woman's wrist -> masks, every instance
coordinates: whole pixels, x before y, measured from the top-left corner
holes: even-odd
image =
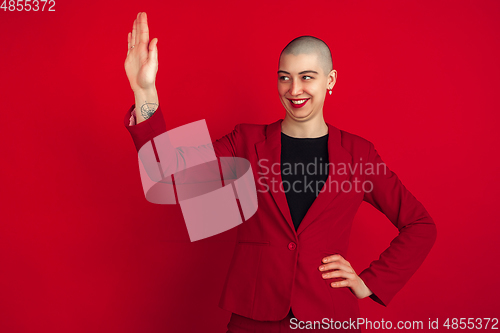
[[[135,102],[135,112],[137,124],[148,119],[158,109],[159,103],[157,91],[155,85],[152,89],[144,90],[134,90]]]

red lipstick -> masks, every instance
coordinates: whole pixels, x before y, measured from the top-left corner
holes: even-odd
[[[295,104],[291,101],[293,100],[294,101],[300,101],[305,99],[287,99],[289,100],[292,107],[296,108],[300,108],[302,107],[308,102],[309,98],[308,98],[304,100],[306,100],[306,101],[300,104]]]

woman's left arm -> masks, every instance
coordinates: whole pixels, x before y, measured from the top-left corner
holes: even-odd
[[[378,259],[373,261],[369,266],[358,275],[353,270],[350,280],[354,286],[353,292],[362,296],[368,294],[375,301],[386,307],[394,296],[406,283],[421,265],[435,243],[437,232],[435,223],[425,208],[410,192],[402,183],[395,173],[390,170],[382,160],[371,142],[367,162],[375,166],[373,174],[365,174],[365,181],[369,181],[373,185],[370,191],[364,192],[364,200],[386,215],[393,225],[398,229],[399,233],[391,242],[389,247],[381,253]]]

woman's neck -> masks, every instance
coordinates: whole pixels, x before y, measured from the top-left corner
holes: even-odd
[[[318,117],[318,119],[310,119],[303,122],[299,122],[289,118],[285,117],[281,124],[281,132],[289,136],[299,138],[314,138],[321,137],[328,134],[328,126],[325,121],[323,117]]]

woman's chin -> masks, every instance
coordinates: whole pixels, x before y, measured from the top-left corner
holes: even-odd
[[[312,113],[312,110],[288,110],[288,112],[291,116],[293,119],[300,120],[305,120],[309,118]]]

